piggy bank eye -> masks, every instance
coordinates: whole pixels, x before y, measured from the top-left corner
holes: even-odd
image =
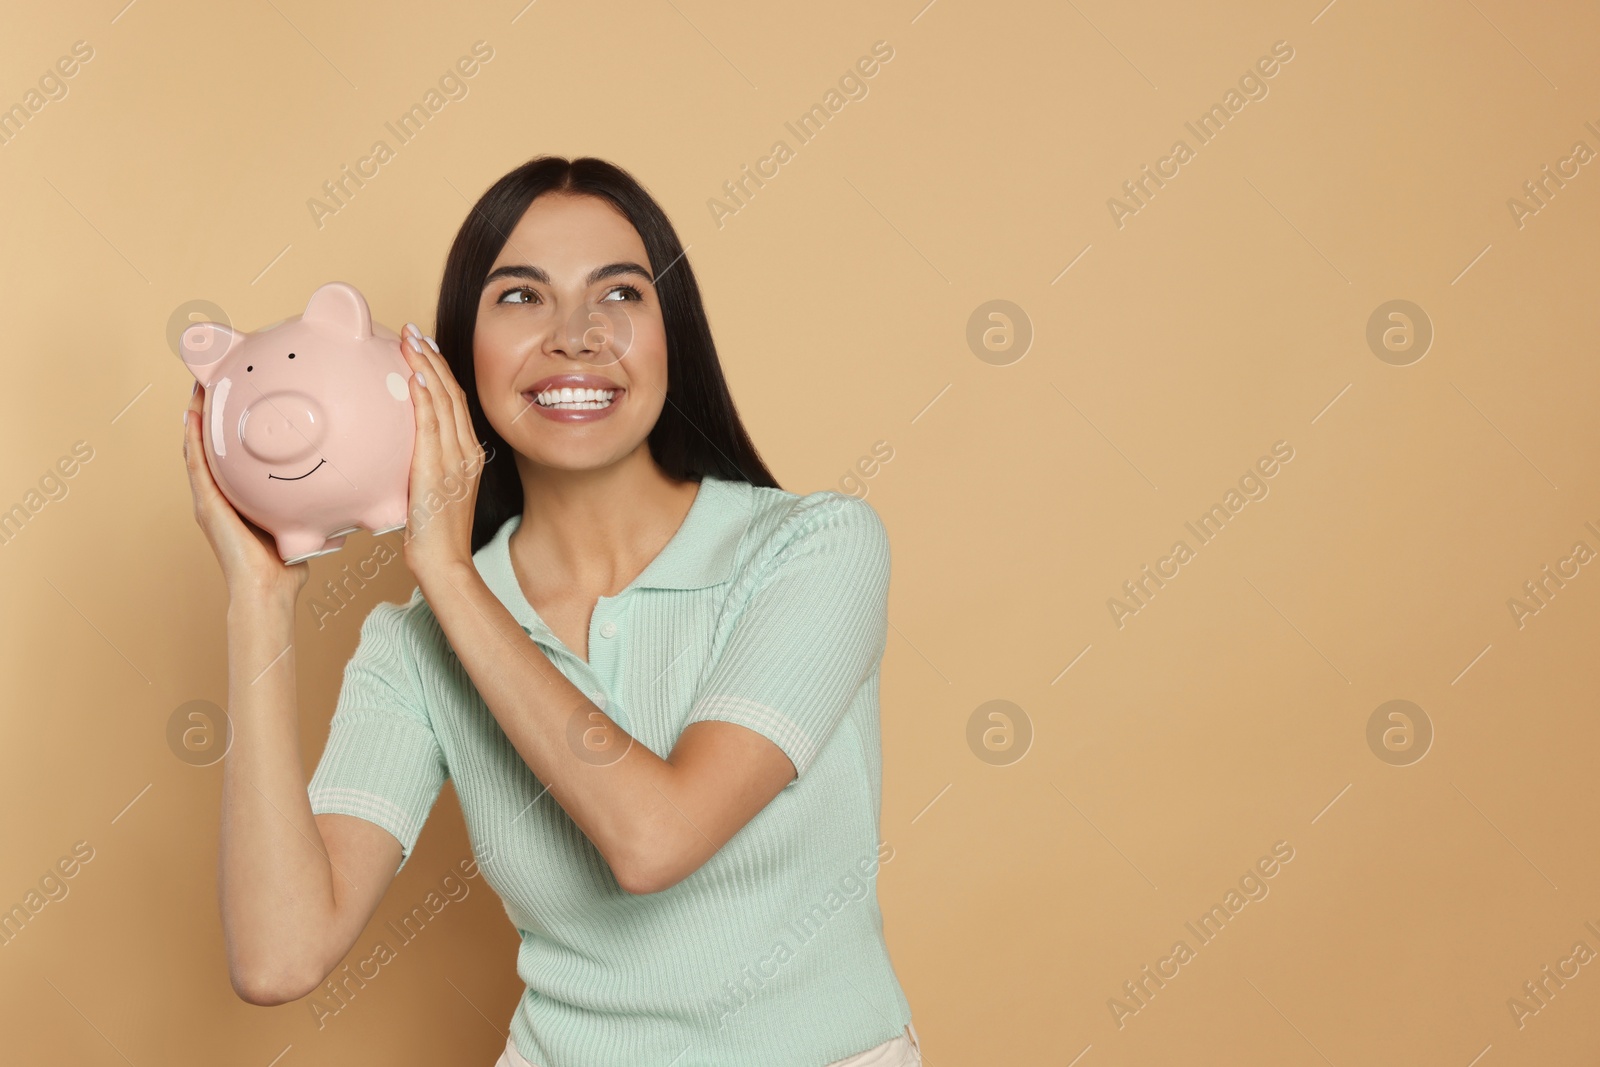
[[[247,365],[247,372],[252,371],[253,371],[253,366]]]
[[[296,354],[292,352],[288,354],[288,358],[290,359],[294,359]]]

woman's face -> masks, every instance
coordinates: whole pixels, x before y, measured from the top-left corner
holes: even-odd
[[[666,340],[651,265],[639,234],[622,214],[601,198],[551,193],[536,198],[522,217],[489,271],[478,306],[474,351],[477,390],[486,418],[514,451],[539,466],[571,470],[593,469],[616,463],[643,446],[662,409],[667,388]]]

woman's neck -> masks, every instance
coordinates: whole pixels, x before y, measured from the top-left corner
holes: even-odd
[[[576,590],[612,596],[633,580],[660,552],[682,524],[699,490],[698,482],[678,482],[663,473],[646,451],[643,463],[623,463],[599,470],[573,471],[544,469],[523,476],[524,504],[521,521],[509,540],[509,551],[516,568],[535,593],[561,595]]]

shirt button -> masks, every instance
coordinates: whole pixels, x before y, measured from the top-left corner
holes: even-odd
[[[612,621],[607,621],[600,627],[599,632],[602,637],[607,638],[613,637],[617,632],[617,627]]]

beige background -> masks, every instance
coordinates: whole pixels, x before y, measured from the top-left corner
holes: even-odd
[[[931,1064],[1583,1064],[1600,1052],[1600,965],[1589,963],[1518,1023],[1507,1001],[1575,952],[1600,952],[1595,757],[1600,566],[1589,562],[1519,628],[1507,602],[1582,542],[1600,551],[1594,341],[1600,162],[1588,162],[1520,226],[1507,202],[1583,143],[1600,151],[1595,12],[1581,4],[1249,4],[819,3],[760,10],[727,2],[331,5],[289,0],[234,6],[111,2],[30,7],[0,35],[0,107],[21,101],[79,40],[94,53],[0,150],[8,368],[0,430],[0,509],[20,505],[78,440],[94,454],[0,551],[5,707],[0,908],[20,903],[81,840],[94,855],[0,952],[0,1028],[7,1062],[95,1064],[491,1064],[518,994],[512,927],[480,881],[320,1029],[308,1003],[253,1008],[229,990],[214,895],[220,766],[190,767],[167,747],[167,721],[188,700],[226,700],[223,584],[192,513],[175,424],[192,382],[166,337],[191,300],[211,300],[246,330],[297,312],[325,280],[355,282],[390,326],[430,320],[446,248],[473,197],[534,154],[600,155],[632,170],[664,204],[689,247],[738,404],[785,489],[864,489],[892,532],[891,636],[883,674],[885,931]],[[297,650],[305,765],[313,768],[362,615],[414,585],[397,561],[321,629],[308,603],[323,581],[374,551],[364,533],[313,565]],[[1106,602],[1157,560],[1279,440],[1294,459],[1120,629]],[[494,56],[337,214],[315,223],[307,204],[478,42]],[[356,947],[359,956],[468,854],[459,808],[447,786],[411,862]],[[1379,358],[1365,338],[1373,311],[1399,298],[1419,304],[1435,333],[1423,358],[1400,367]],[[1368,746],[1368,718],[1395,698],[1419,705],[1435,734],[1422,760],[1394,766]],[[894,55],[808,145],[785,130],[881,39]],[[1207,945],[1186,930],[1280,841],[1294,855]],[[1294,53],[1208,145],[1186,130],[1282,40]],[[1021,308],[1033,342],[982,358],[966,342],[970,318],[996,298]],[[707,203],[782,138],[794,157],[719,229]],[[1106,202],[1183,138],[1195,155],[1119,228]],[[1182,938],[1195,955],[1120,1027],[1108,1002]],[[968,745],[973,713],[993,699],[1013,702],[1009,751]]]

